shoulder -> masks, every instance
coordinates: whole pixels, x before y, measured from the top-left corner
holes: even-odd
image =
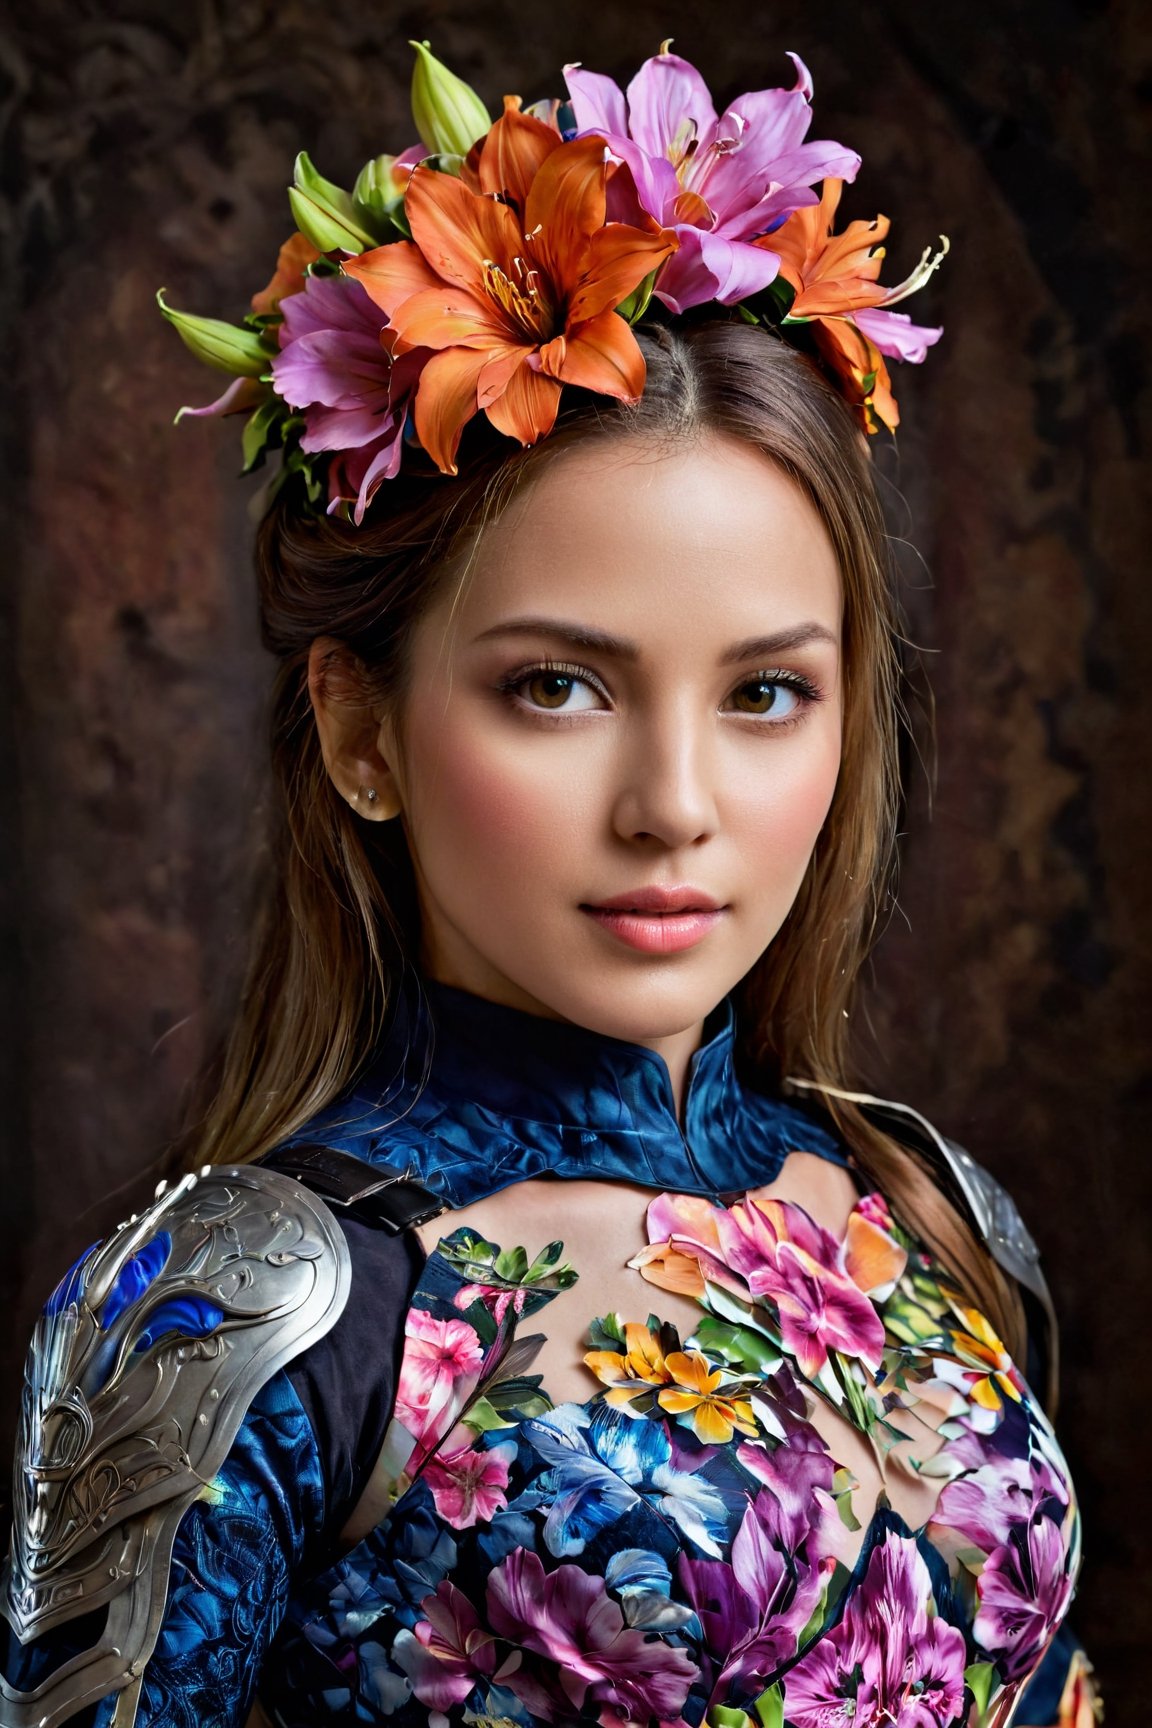
[[[901,1102],[859,1093],[838,1094],[856,1104],[870,1123],[918,1155],[950,1202],[958,1210],[998,1267],[1018,1286],[1028,1323],[1028,1360],[1026,1371],[1029,1382],[1045,1391],[1049,1414],[1054,1414],[1059,1376],[1059,1337],[1057,1317],[1037,1245],[1012,1194],[974,1155],[913,1107]]]
[[[290,1176],[259,1166],[212,1167],[159,1190],[154,1202],[84,1254],[55,1290],[38,1320],[27,1362],[15,1483],[12,1538],[3,1598],[4,1615],[23,1644],[98,1609],[105,1610],[103,1631],[87,1659],[85,1678],[109,1691],[127,1684],[127,1665],[146,1663],[159,1621],[147,1604],[159,1596],[175,1531],[185,1512],[222,1468],[254,1399],[282,1367],[331,1329],[347,1301],[352,1266],[345,1238],[327,1206]]]

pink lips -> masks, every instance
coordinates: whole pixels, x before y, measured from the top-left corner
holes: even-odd
[[[663,954],[679,952],[693,946],[712,930],[723,916],[724,908],[711,896],[693,887],[686,885],[672,888],[644,887],[612,897],[595,905],[585,904],[581,909],[614,936],[629,946],[646,953]]]

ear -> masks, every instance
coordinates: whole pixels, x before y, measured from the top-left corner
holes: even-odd
[[[308,689],[326,768],[335,787],[356,813],[368,820],[383,821],[399,815],[403,806],[400,787],[393,765],[383,752],[391,735],[378,705],[367,700],[363,663],[346,644],[335,637],[318,637],[311,645],[308,664]]]

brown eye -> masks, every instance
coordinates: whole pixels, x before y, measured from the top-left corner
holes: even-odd
[[[763,678],[754,678],[741,686],[734,692],[733,701],[742,712],[760,715],[772,714],[777,717],[790,715],[798,704],[799,698],[796,691],[778,680]]]
[[[562,708],[567,702],[575,685],[580,681],[569,674],[542,670],[525,680],[524,687],[531,702],[538,707],[549,709]]]

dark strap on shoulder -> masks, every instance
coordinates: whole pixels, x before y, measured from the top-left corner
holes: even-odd
[[[446,1203],[413,1178],[408,1170],[382,1162],[368,1162],[342,1150],[319,1143],[301,1143],[278,1149],[261,1162],[291,1176],[324,1200],[339,1213],[349,1213],[394,1235],[424,1222],[446,1210]]]

